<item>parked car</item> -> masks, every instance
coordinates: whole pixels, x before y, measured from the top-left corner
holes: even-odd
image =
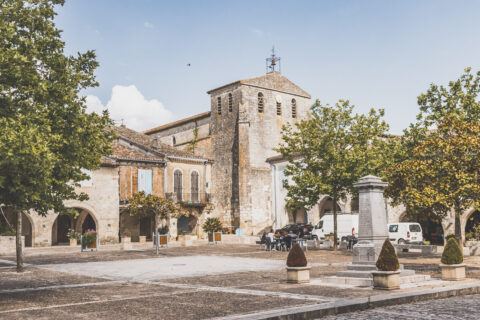
[[[347,236],[352,236],[358,237],[358,214],[337,214],[337,240],[346,240]],[[315,227],[312,233],[312,239],[324,240],[326,235],[334,232],[334,223],[332,213],[327,215],[323,216]]]
[[[421,225],[419,223],[405,222],[396,223],[388,224],[388,229],[390,241],[394,243],[403,244],[423,244],[423,237]]]

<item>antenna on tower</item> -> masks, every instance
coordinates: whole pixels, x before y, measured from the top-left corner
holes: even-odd
[[[281,67],[280,62],[281,58],[275,55],[274,46],[272,46],[272,53],[270,57],[268,58],[266,58],[266,71],[267,73],[277,71],[281,72]],[[275,66],[279,65],[278,66],[278,67]],[[275,69],[279,68],[278,69],[278,70]]]

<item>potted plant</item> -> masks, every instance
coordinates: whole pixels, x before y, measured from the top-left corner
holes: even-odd
[[[447,242],[442,255],[440,267],[442,272],[442,280],[451,280],[456,281],[465,279],[466,275],[465,268],[465,264],[462,264],[463,260],[463,254],[455,238],[450,237]]]
[[[128,250],[132,249],[131,238],[131,233],[129,229],[127,228],[123,231],[121,239],[121,250]]]
[[[129,229],[127,228],[125,228],[121,238],[121,242],[124,243],[131,243],[131,233]]]
[[[159,228],[158,229],[158,234],[159,246],[163,247],[164,246],[168,247],[168,233],[169,231],[168,226],[163,226]],[[157,243],[157,238],[156,240],[155,235],[153,235],[153,246],[155,247]]]
[[[81,237],[81,251],[91,251],[95,250],[98,251],[98,239],[97,234],[95,230],[90,229],[85,232]]]
[[[400,267],[397,255],[394,248],[390,242],[389,238],[387,238],[384,243],[381,251],[376,263],[377,271],[372,272],[373,277],[374,289],[390,290],[399,289],[400,287],[400,273],[399,269]]]
[[[287,259],[287,283],[308,283],[310,278],[309,274],[311,267],[307,265],[307,261],[304,252],[298,243],[295,243],[289,253]]]
[[[203,229],[208,235],[208,244],[213,244],[217,243],[222,242],[222,224],[219,218],[213,217],[209,218],[208,217],[203,225]]]
[[[80,241],[81,234],[77,232],[73,229],[69,229],[68,234],[67,232],[67,237],[68,237],[70,242],[70,246],[76,246],[78,241],[79,239]]]

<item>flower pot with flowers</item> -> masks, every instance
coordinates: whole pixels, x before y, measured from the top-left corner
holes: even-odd
[[[128,250],[132,249],[131,238],[131,233],[129,229],[127,228],[123,231],[121,239],[121,250]]]
[[[90,229],[85,231],[85,232],[81,237],[81,251],[98,251],[98,236],[96,231],[92,229]]]
[[[68,239],[69,237],[70,242],[70,246],[76,246],[78,241],[80,240],[81,234],[77,232],[73,229],[69,229],[69,230],[67,234]]]

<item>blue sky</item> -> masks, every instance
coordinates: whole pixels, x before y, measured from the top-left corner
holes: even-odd
[[[459,77],[465,67],[470,66],[476,71],[480,70],[480,1],[337,1],[165,1],[143,0],[67,0],[66,5],[58,10],[57,25],[62,31],[68,54],[95,48],[100,65],[96,75],[101,86],[86,91],[92,110],[107,105],[116,121],[122,117],[127,125],[139,130],[209,110],[210,101],[206,91],[229,82],[265,74],[265,60],[274,44],[281,61],[282,73],[322,102],[333,104],[339,99],[349,99],[357,108],[357,112],[365,112],[372,107],[385,109],[392,133],[399,133],[413,121],[418,111],[416,97],[427,89],[430,83],[444,84]]]

